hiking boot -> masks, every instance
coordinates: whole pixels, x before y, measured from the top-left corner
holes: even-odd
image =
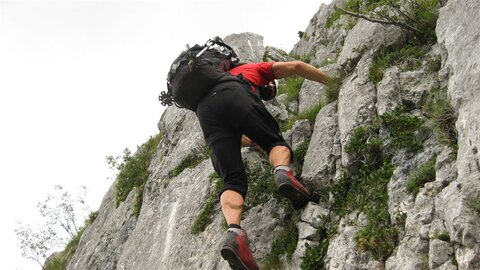
[[[227,231],[227,235],[223,245],[221,249],[221,254],[223,258],[227,261],[232,269],[237,270],[258,270],[259,268],[254,257],[253,256],[250,249],[250,244],[245,231],[241,229],[233,228],[229,228]]]
[[[288,199],[289,199],[293,206],[293,208],[297,210],[300,209],[307,204],[310,200],[310,192],[294,177],[291,169],[287,166],[277,166],[274,170],[274,177],[278,189],[281,194]]]

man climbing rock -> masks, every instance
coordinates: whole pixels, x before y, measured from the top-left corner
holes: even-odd
[[[310,192],[294,177],[290,164],[292,157],[292,150],[282,136],[277,122],[267,110],[261,99],[259,86],[267,85],[274,80],[296,75],[327,85],[331,82],[331,77],[312,65],[299,61],[289,62],[266,62],[243,64],[229,70],[230,74],[238,76],[243,80],[221,82],[214,86],[198,104],[196,111],[206,141],[212,150],[212,162],[216,172],[220,175],[224,182],[224,186],[220,193],[220,201],[223,213],[228,225],[227,234],[221,250],[222,257],[227,260],[232,269],[244,269],[248,270],[259,269],[256,261],[251,252],[247,235],[240,225],[242,209],[247,191],[247,177],[241,155],[241,147],[253,143],[265,151],[268,156],[270,164],[274,167],[273,174],[279,192],[289,200],[295,209],[301,209],[310,199]]]

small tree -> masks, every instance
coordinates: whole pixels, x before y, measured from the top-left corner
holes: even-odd
[[[372,22],[390,25],[395,25],[413,34],[413,36],[421,42],[432,42],[436,41],[435,27],[438,16],[438,10],[442,2],[439,0],[373,0],[369,1],[363,0],[349,0],[346,4],[344,9],[336,5],[335,8],[348,15],[367,20]]]
[[[85,219],[89,212],[85,199],[87,191],[82,185],[82,192],[75,201],[69,192],[64,190],[63,186],[58,185],[54,186],[55,194],[47,194],[45,200],[37,204],[37,208],[43,219],[39,226],[35,226],[35,229],[29,224],[18,223],[18,227],[15,230],[16,235],[19,242],[23,257],[34,261],[43,267],[43,263],[48,256],[52,254],[55,250],[60,250],[72,239],[79,234],[80,228],[77,224]]]

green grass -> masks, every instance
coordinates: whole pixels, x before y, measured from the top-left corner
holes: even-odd
[[[331,182],[329,186],[332,197],[331,210],[340,218],[354,211],[358,211],[365,214],[367,219],[367,225],[359,230],[356,235],[357,245],[361,251],[370,251],[376,260],[385,261],[391,254],[397,244],[398,228],[392,224],[390,215],[388,211],[388,197],[387,186],[395,168],[390,161],[399,149],[406,149],[415,151],[421,148],[421,143],[416,141],[415,133],[423,122],[420,118],[409,115],[405,107],[399,107],[392,112],[387,113],[374,120],[372,124],[358,127],[353,132],[345,147],[345,151],[350,154],[353,161],[353,165],[346,168],[342,176],[335,182]],[[380,138],[379,133],[381,128],[388,130],[386,138]]]
[[[331,83],[327,86],[326,91],[326,99],[327,97],[326,103],[328,104],[338,99],[338,98],[343,81],[345,77],[345,75],[343,76],[336,76],[331,79],[333,79]]]
[[[382,80],[385,72],[388,67],[396,65],[400,65],[402,71],[413,70],[421,66],[421,60],[424,56],[426,52],[426,48],[423,46],[408,44],[401,48],[397,48],[396,46],[388,47],[381,49],[374,58],[374,61],[369,71],[369,80],[376,84]]]
[[[297,164],[299,168],[302,168],[304,163],[305,156],[307,152],[310,143],[310,139],[307,139],[299,146],[293,152],[293,163]]]
[[[323,225],[317,228],[317,233],[319,237],[320,241],[317,245],[305,245],[306,249],[304,254],[301,258],[301,262],[300,266],[302,270],[318,270],[325,269],[325,257],[327,253],[330,240],[336,233],[335,227],[337,224],[333,223],[330,219],[330,217],[322,217],[318,217],[324,220]]]
[[[324,102],[320,99],[319,103],[312,107],[306,111],[296,114],[292,114],[287,121],[281,123],[280,128],[281,126],[281,131],[286,131],[292,128],[296,121],[302,120],[304,119],[308,120],[312,124],[315,120],[317,115],[324,106]]]
[[[276,189],[276,185],[273,177],[271,172],[273,168],[267,164],[263,164],[263,166],[257,166],[253,167],[245,160],[244,162],[246,170],[248,182],[248,193],[245,199],[244,207],[244,211],[247,211],[252,208],[267,202],[269,200],[277,193]]]
[[[409,151],[416,152],[423,148],[422,144],[414,133],[424,124],[424,120],[417,116],[413,116],[408,114],[408,108],[402,105],[397,107],[391,112],[386,113],[380,116],[385,126],[389,133],[391,140],[389,140],[389,144],[392,146],[393,150],[404,148],[408,149]]]
[[[371,251],[375,258],[379,260],[385,261],[392,252],[396,244],[396,238],[398,234],[398,230],[391,223],[391,219],[388,210],[388,200],[387,185],[393,173],[394,168],[390,161],[391,157],[387,155],[383,152],[383,142],[378,138],[378,126],[370,125],[372,126],[357,127],[344,150],[356,158],[355,166],[351,166],[337,182],[330,185],[330,191],[333,197],[332,209],[338,216],[344,216],[355,210],[365,213],[368,222],[366,227],[362,228],[356,235],[357,243],[361,251]]]
[[[215,205],[217,204],[219,193],[223,187],[223,182],[220,177],[216,173],[212,173],[209,178],[212,181],[214,181],[214,190],[209,196],[201,212],[197,217],[192,226],[191,231],[192,234],[198,234],[204,231],[209,224],[211,223],[212,219],[212,215],[215,209]]]
[[[451,242],[449,241],[451,240],[448,232],[446,231],[440,231],[436,230],[432,236],[432,239],[436,239],[447,242]]]
[[[205,147],[203,152],[199,153],[194,153],[189,155],[182,160],[179,165],[178,165],[168,174],[172,177],[176,177],[177,176],[186,169],[189,168],[194,168],[204,160],[210,156],[210,149],[207,147]]]
[[[418,43],[427,43],[431,44],[436,42],[436,36],[435,31],[436,23],[438,18],[439,0],[372,0],[368,1],[360,0],[350,0],[345,3],[345,9],[357,13],[365,15],[370,18],[374,18],[386,21],[392,21],[409,26],[417,30],[412,30],[402,25],[403,29],[408,31],[411,37]],[[327,18],[326,28],[332,25],[341,16],[334,13]]]
[[[474,196],[470,196],[467,200],[466,202],[466,206],[470,209],[475,213],[480,216],[480,200],[479,198]]]
[[[455,125],[457,118],[455,111],[451,105],[450,105],[446,88],[435,87],[431,90],[427,96],[423,108],[423,110],[427,116],[433,120],[434,124],[434,129],[440,142],[451,147],[456,150],[458,149],[458,139],[456,130]]]
[[[304,78],[299,76],[291,76],[286,79],[284,83],[279,86],[278,94],[284,94],[284,92],[287,96],[286,101],[286,103],[296,100],[298,100],[300,90],[302,85],[304,81]]]
[[[282,258],[285,254],[287,262],[289,262],[292,260],[292,256],[296,248],[298,240],[298,230],[295,224],[298,222],[298,218],[290,217],[285,226],[276,236],[272,243],[271,250],[266,256],[263,269],[267,270],[274,269],[281,269],[282,263]]]
[[[406,187],[408,192],[412,194],[416,195],[423,186],[428,182],[435,181],[436,173],[435,169],[436,157],[430,160],[426,163],[421,166],[415,171],[411,173],[406,183]]]

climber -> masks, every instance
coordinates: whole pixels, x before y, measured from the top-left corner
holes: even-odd
[[[292,150],[282,136],[277,122],[267,110],[260,97],[259,90],[254,86],[268,85],[271,81],[295,75],[301,76],[307,79],[329,85],[332,79],[328,75],[311,65],[300,61],[288,62],[267,62],[243,64],[228,71],[231,75],[240,75],[248,84],[235,81],[222,82],[214,86],[210,91],[199,103],[196,112],[206,141],[212,150],[212,163],[216,172],[220,175],[225,184],[219,195],[222,210],[228,225],[226,238],[221,249],[221,255],[230,265],[234,269],[258,269],[257,263],[251,252],[246,232],[240,226],[242,208],[247,191],[247,178],[240,150],[241,146],[254,144],[264,150],[268,157],[270,164],[274,167],[273,174],[280,193],[289,199],[295,209],[301,209],[310,199],[310,193],[293,175],[292,170],[289,166],[293,155]]]

